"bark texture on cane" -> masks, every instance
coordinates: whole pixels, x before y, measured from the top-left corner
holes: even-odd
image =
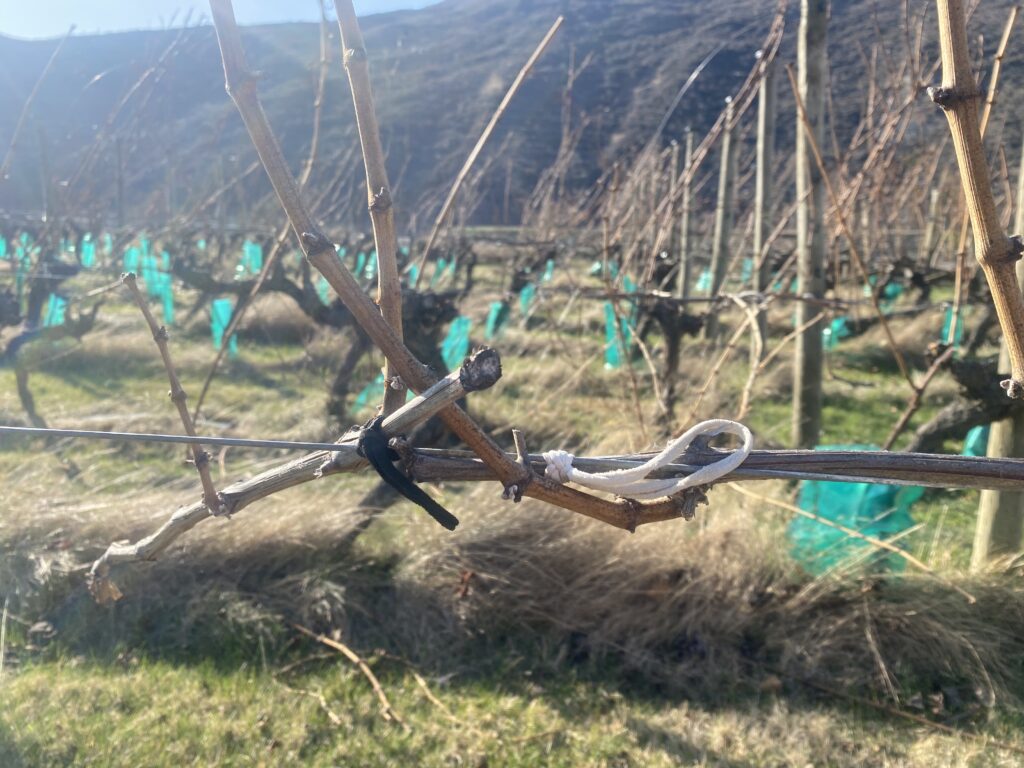
[[[962,0],[937,0],[939,32],[943,75],[941,87],[928,89],[932,100],[942,108],[948,120],[974,235],[976,257],[987,279],[1006,344],[1011,366],[1011,378],[1001,384],[1011,398],[1024,398],[1024,303],[1015,272],[1015,264],[1021,255],[1022,245],[1019,238],[1010,238],[1001,228],[992,191],[989,170],[985,159],[978,118],[978,102],[981,95],[972,72],[967,42],[965,14]]]
[[[391,195],[372,92],[367,56],[361,32],[351,0],[343,0],[335,4],[344,55],[344,63],[349,79],[365,167],[368,195],[368,206],[372,222],[378,265],[378,302],[384,319],[394,328],[397,335],[402,337],[402,308],[401,287],[397,264],[397,239]],[[394,373],[389,362],[385,364],[385,379],[383,399],[383,413],[387,415],[395,411],[406,401],[405,385],[394,381]]]
[[[254,78],[248,67],[231,0],[209,0],[223,60],[226,89],[236,106],[274,189],[296,232],[307,260],[322,274],[361,327],[394,367],[406,385],[419,393],[436,383],[436,378],[409,350],[338,257],[332,244],[316,225],[308,211],[260,102]],[[581,492],[538,475],[526,483],[526,495],[626,530],[634,530],[637,525],[679,518],[681,501],[677,499],[639,503],[627,500],[612,501]],[[495,442],[458,405],[450,405],[439,414],[449,429],[461,438],[507,487],[513,484],[524,485],[523,469],[507,456]]]

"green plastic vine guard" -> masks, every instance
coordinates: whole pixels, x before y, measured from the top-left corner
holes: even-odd
[[[823,330],[823,342],[825,349],[835,349],[838,345],[839,341],[850,337],[852,334],[848,324],[848,318],[845,316],[838,316],[831,321],[830,325]]]
[[[775,281],[772,286],[772,292],[781,292],[783,288],[783,282],[781,279]],[[790,281],[789,290],[790,293],[794,293],[797,291],[798,281],[795,277]]]
[[[555,262],[553,259],[548,259],[545,265],[545,269],[541,279],[542,282],[547,283],[551,282],[554,276]]]
[[[1,234],[0,236],[0,259],[5,260],[9,260],[7,241]]]
[[[104,256],[107,257],[111,256],[113,252],[113,237],[108,233],[104,233],[102,239],[103,243],[102,250]]]
[[[910,509],[925,493],[921,487],[863,483],[849,483],[826,481],[802,481],[797,504],[801,509],[869,536],[885,540],[906,530],[915,524]],[[786,530],[793,557],[810,573],[819,575],[852,558],[860,556],[875,548],[869,543],[812,519],[799,516],[793,519]],[[896,555],[879,550],[870,556],[871,568],[876,571],[901,572],[906,562]],[[816,446],[820,451],[839,450],[877,451],[879,447],[871,445]]]
[[[696,290],[700,292],[710,293],[712,286],[712,277],[710,269],[705,268],[701,273],[696,284]]]
[[[754,261],[752,257],[745,257],[742,262],[741,267],[741,281],[744,286],[750,283],[753,275]]]
[[[630,324],[635,327],[639,316],[639,306],[635,300],[630,300],[628,303],[630,307]],[[623,279],[623,287],[626,293],[633,294],[637,293],[638,287],[634,281],[627,275]]]
[[[601,277],[604,273],[604,263],[600,260],[596,260],[592,265],[588,274],[591,276],[596,276]],[[612,280],[616,279],[618,277],[619,269],[619,265],[615,262],[608,262],[608,278]]]
[[[129,272],[138,274],[139,270],[141,258],[141,253],[139,248],[135,246],[129,246],[125,251],[123,255],[123,272],[127,273]]]
[[[510,316],[511,312],[510,306],[507,301],[495,301],[491,303],[485,327],[485,340],[490,341],[498,337],[505,326]]]
[[[605,325],[606,329],[605,338],[605,369],[618,369],[622,364],[624,357],[623,345],[616,330],[617,319],[612,302],[604,301]]]
[[[141,269],[146,295],[150,298],[160,298],[160,281],[157,257],[143,255]]]
[[[520,314],[524,317],[528,316],[531,306],[536,298],[536,284],[530,283],[522,288],[519,295],[519,304]]]
[[[330,294],[330,286],[326,279],[321,275],[318,274],[315,284],[318,297],[323,305],[329,305],[331,301]]]
[[[91,233],[87,233],[83,236],[80,253],[80,262],[83,268],[93,268],[96,263],[96,244],[93,239]]]
[[[213,300],[211,307],[211,327],[214,349],[221,349],[224,339],[224,334],[231,319],[233,308],[233,300],[229,298],[222,298]],[[232,335],[228,341],[228,348],[229,356],[234,357],[238,354],[236,333]]]
[[[430,288],[433,289],[443,277],[448,265],[448,259],[442,256],[438,259],[430,281]]]
[[[17,299],[20,305],[23,296],[25,283],[31,262],[30,257],[24,245],[18,245],[15,250],[16,269],[15,274],[15,287]]]
[[[365,269],[367,257],[365,252],[361,251],[357,253],[356,260],[356,266],[354,272],[354,276],[358,279],[361,277]]]
[[[43,323],[44,327],[53,327],[65,324],[66,320],[67,300],[64,298],[55,294],[50,294],[46,311]]]
[[[628,359],[633,345],[631,327],[635,327],[639,314],[639,304],[631,299],[628,303],[630,310],[628,318],[617,318],[612,302],[604,302],[605,322],[605,368],[609,370],[618,368]],[[626,274],[622,282],[624,291],[629,294],[637,293],[637,284]]]
[[[172,275],[168,272],[159,272],[156,274],[157,280],[156,293],[161,302],[162,313],[165,325],[170,326],[174,324],[174,307],[173,284]]]
[[[966,435],[961,455],[972,457],[982,457],[987,455],[987,449],[991,428],[990,424],[986,424],[976,426],[970,429]]]
[[[263,255],[262,246],[258,243],[252,241],[247,238],[243,243],[241,259],[235,270],[235,280],[243,280],[249,276],[256,276],[260,274],[263,264]]]
[[[460,316],[452,321],[448,334],[441,345],[441,355],[448,370],[453,371],[459,368],[469,353],[470,341],[469,335],[473,320],[465,316]]]
[[[369,280],[375,279],[377,274],[377,254],[376,250],[371,250],[367,260],[365,271],[365,278]]]
[[[383,373],[379,373],[375,379],[364,387],[357,396],[353,404],[353,412],[357,414],[369,407],[375,394],[382,391],[384,383],[384,378]]]
[[[953,313],[953,307],[949,306],[946,310],[940,335],[940,342],[945,343],[949,337],[950,327],[952,323]],[[953,345],[958,348],[962,343],[964,332],[964,314],[962,311],[957,318],[955,333],[953,337]]]

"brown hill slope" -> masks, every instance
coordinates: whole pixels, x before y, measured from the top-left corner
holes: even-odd
[[[561,129],[561,92],[571,51],[577,62],[593,57],[574,89],[575,116],[589,116],[572,179],[580,185],[590,182],[616,157],[625,157],[645,141],[693,67],[719,43],[725,44],[668,125],[664,140],[679,136],[687,123],[701,131],[713,122],[724,98],[742,81],[775,7],[765,0],[710,3],[688,0],[449,0],[423,10],[383,14],[363,19],[382,128],[402,221],[416,214],[421,225],[436,209],[442,195],[513,76],[558,13],[566,15],[565,27],[513,104],[484,158],[491,163],[477,194],[476,221],[501,223],[507,173],[513,220],[540,173],[554,158]],[[71,212],[110,216],[114,208],[115,146],[123,140],[129,222],[167,212],[168,168],[174,166],[174,210],[187,210],[253,161],[254,154],[225,92],[213,29],[204,26],[187,29],[70,38],[41,90],[20,138],[8,180],[0,181],[0,209],[38,211],[42,204],[41,166],[56,180],[49,193]],[[317,25],[291,24],[246,29],[245,40],[253,67],[259,69],[265,105],[290,160],[298,167],[308,148],[318,53]],[[842,0],[834,3],[830,45],[838,127],[851,122],[860,108],[864,53],[877,40],[891,47],[891,57],[902,56],[901,4]],[[342,172],[321,210],[334,210],[333,219],[361,217],[362,192],[353,142],[351,105],[332,27],[332,62],[324,110],[324,149],[311,185],[322,191]],[[21,106],[56,43],[0,40],[0,148],[8,146]],[[276,213],[267,198],[268,184],[254,172],[227,202],[244,224]],[[986,4],[972,22],[972,31],[986,33],[985,50],[994,47],[1007,3]],[[796,8],[790,8],[783,58],[793,59]],[[934,10],[922,6],[926,42],[932,48]],[[784,147],[792,133],[788,118],[780,118],[780,142]],[[1018,80],[1012,47],[1006,82]],[[115,108],[141,77],[142,82],[115,115]]]

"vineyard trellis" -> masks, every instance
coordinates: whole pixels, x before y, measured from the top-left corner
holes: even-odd
[[[488,388],[500,375],[500,363],[495,352],[485,349],[468,358],[460,370],[440,380],[403,343],[396,228],[368,72],[367,56],[351,2],[338,2],[338,21],[362,150],[377,261],[378,299],[374,303],[337,255],[334,244],[311,217],[303,192],[317,157],[316,139],[298,180],[293,177],[258,97],[257,80],[248,66],[230,0],[210,0],[224,67],[225,83],[288,219],[249,296],[258,292],[292,231],[308,264],[317,269],[386,360],[381,411],[384,427],[410,480],[500,481],[505,499],[531,497],[622,529],[691,516],[696,504],[706,500],[706,486],[654,501],[601,497],[572,488],[548,476],[544,455],[528,453],[523,433],[516,430],[516,453],[506,452],[455,403],[468,393]],[[605,270],[612,244],[623,248],[622,270],[594,295],[613,301],[657,301],[679,306],[700,302],[740,304],[748,316],[726,349],[728,353],[748,327],[756,336],[766,301],[793,300],[802,310],[795,335],[815,331],[824,310],[850,304],[821,296],[768,291],[763,269],[767,250],[796,209],[791,209],[771,234],[761,219],[753,222],[758,290],[747,295],[729,295],[720,290],[726,273],[727,213],[723,208],[709,297],[690,296],[682,263],[676,276],[677,290],[621,291],[626,266],[646,258],[642,271],[653,278],[657,255],[680,225],[684,241],[695,177],[713,144],[731,131],[769,76],[782,38],[782,11],[774,20],[759,61],[704,140],[694,149],[688,133],[685,168],[649,210],[638,203],[652,177],[633,173],[621,190],[612,178],[601,180],[613,193],[599,202],[606,235],[603,250]],[[944,84],[931,93],[948,117],[968,203],[979,261],[990,285],[1013,369],[1005,388],[1011,398],[1024,397],[1024,304],[1014,268],[1021,246],[1000,228],[978,126],[976,84],[967,58],[964,8],[958,0],[938,0]],[[120,592],[109,576],[113,565],[153,558],[192,527],[210,516],[236,513],[253,502],[294,485],[365,468],[356,433],[256,477],[215,490],[204,453],[169,356],[166,332],[157,325],[129,274],[124,281],[141,308],[163,358],[186,433],[193,439],[194,459],[202,480],[203,499],[175,512],[158,532],[134,544],[115,543],[91,566],[91,586],[98,599],[116,598]],[[903,453],[753,450],[727,480],[778,478],[1017,490],[1024,489],[1024,460]],[[821,135],[814,132],[796,79],[790,70],[798,117],[806,134],[808,167],[828,191],[829,207],[864,283],[871,289],[870,275],[847,221],[868,168],[884,161],[886,142],[877,142],[854,181],[846,180],[846,196],[833,189],[821,148]],[[436,414],[471,450],[461,451],[417,448],[400,439],[413,427]],[[729,454],[702,443],[691,446],[681,458],[653,473],[652,478],[685,478]],[[889,329],[876,291],[870,290],[870,302],[912,394],[908,410],[911,415],[926,386],[947,356],[939,356],[919,384],[914,382]],[[573,458],[572,466],[586,473],[631,470],[649,460],[649,454]],[[460,175],[434,226],[424,258],[473,159],[487,137],[486,131]],[[882,130],[892,137],[898,135],[905,106],[892,109]],[[521,72],[523,78],[560,25],[557,21]],[[81,431],[35,429],[28,432],[86,438]],[[763,347],[751,360],[751,378],[766,357]],[[636,165],[657,162],[652,144]],[[403,406],[407,386],[420,396]],[[322,50],[320,94],[328,59]],[[898,423],[889,445],[909,419],[909,414]],[[820,216],[826,211],[823,193],[816,208]],[[722,206],[730,195],[723,178]],[[732,172],[723,161],[723,177]]]

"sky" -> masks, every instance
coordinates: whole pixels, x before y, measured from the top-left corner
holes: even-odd
[[[209,5],[200,0],[67,0],[0,0],[0,34],[31,39],[63,36],[72,24],[76,24],[76,34],[83,34],[140,29],[161,29],[172,23],[180,24],[191,8],[193,22],[209,15]],[[239,24],[255,24],[294,21],[319,21],[319,8],[317,0],[235,0],[234,5]],[[421,8],[438,0],[353,0],[357,13],[363,15],[408,8]],[[326,0],[330,12],[333,8],[333,0]]]

